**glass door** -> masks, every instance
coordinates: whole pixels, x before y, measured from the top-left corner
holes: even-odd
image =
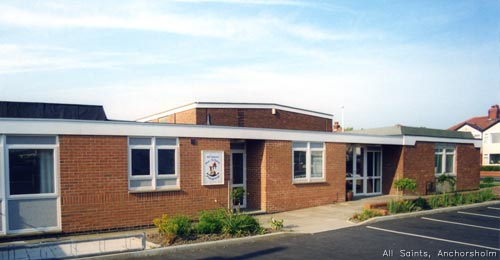
[[[241,197],[237,198],[233,198],[234,206],[240,205],[241,208],[246,208],[247,192],[246,191],[246,155],[244,150],[233,150],[231,153],[231,175],[233,195],[241,194]]]
[[[351,145],[347,147],[346,158],[346,192],[352,191],[354,195],[376,195],[382,193],[382,153],[380,147],[368,147]]]
[[[354,176],[354,195],[364,194],[365,183],[364,180],[366,175],[364,169],[364,153],[365,149],[362,147],[356,147],[354,155],[355,156],[354,165],[354,169],[355,167],[353,178]]]
[[[375,150],[369,149],[366,152],[366,163],[365,167],[366,171],[365,186],[365,194],[369,195],[372,194],[381,194],[382,176],[382,157],[380,149]]]
[[[346,158],[346,192],[352,191],[354,195],[364,194],[364,189],[365,185],[364,180],[365,173],[364,170],[364,148],[359,146],[351,145],[347,147]]]

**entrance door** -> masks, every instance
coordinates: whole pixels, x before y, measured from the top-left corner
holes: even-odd
[[[352,190],[354,195],[374,195],[381,194],[382,176],[382,156],[380,148],[376,147],[352,146],[348,149],[346,171],[346,190]]]
[[[378,148],[378,150],[367,150],[365,158],[366,163],[365,165],[366,169],[365,188],[365,194],[381,194],[381,179],[382,177],[381,152]]]
[[[231,172],[232,188],[233,190],[243,188],[243,194],[242,201],[239,201],[241,208],[246,208],[247,201],[246,190],[247,189],[246,184],[246,154],[244,150],[231,150]],[[235,206],[238,206],[238,201],[235,201]]]

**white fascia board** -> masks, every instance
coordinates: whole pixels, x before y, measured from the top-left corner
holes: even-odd
[[[320,142],[348,143],[365,144],[377,144],[402,145],[402,137],[361,135],[353,134],[337,134],[326,132],[303,131],[253,128],[210,126],[192,125],[170,124],[104,121],[83,121],[28,119],[0,119],[0,134],[13,135],[17,134],[36,135],[90,135],[113,136],[145,136],[168,137],[209,138],[234,139],[263,140],[305,141]]]
[[[316,112],[307,110],[274,104],[258,104],[232,103],[193,103],[187,105],[170,110],[136,120],[139,122],[145,122],[188,110],[192,109],[201,108],[212,108],[243,109],[274,109],[307,115],[329,119],[333,119],[333,115],[329,114]]]
[[[467,144],[473,144],[476,148],[480,148],[483,142],[479,139],[466,139],[444,138],[433,137],[413,136],[404,136],[403,139],[403,145],[408,146],[413,146],[415,145],[417,141],[422,142],[443,143]]]

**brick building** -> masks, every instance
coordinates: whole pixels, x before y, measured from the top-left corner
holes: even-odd
[[[479,185],[479,142],[467,133],[396,126],[396,130],[366,133],[332,133],[332,115],[273,104],[195,103],[183,108],[142,119],[143,122],[108,121],[101,107],[78,106],[69,108],[64,105],[48,104],[34,109],[32,104],[17,104],[14,116],[0,106],[0,235],[9,235],[42,232],[73,232],[114,229],[150,225],[153,218],[165,213],[195,215],[201,210],[230,206],[230,191],[236,187],[243,187],[246,192],[242,207],[269,212],[290,210],[345,201],[346,190],[353,190],[356,195],[375,195],[393,193],[392,183],[399,178],[410,177],[418,181],[418,193],[425,195],[438,174],[449,174],[457,177],[457,190],[477,189]],[[25,109],[48,110],[35,118],[18,112]],[[61,113],[70,109],[73,113]]]

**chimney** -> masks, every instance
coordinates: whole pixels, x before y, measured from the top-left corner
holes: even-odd
[[[488,119],[491,120],[496,120],[500,118],[500,110],[498,105],[493,105],[488,111]]]
[[[342,131],[342,127],[340,126],[338,121],[335,121],[333,127],[333,132],[340,132]]]

